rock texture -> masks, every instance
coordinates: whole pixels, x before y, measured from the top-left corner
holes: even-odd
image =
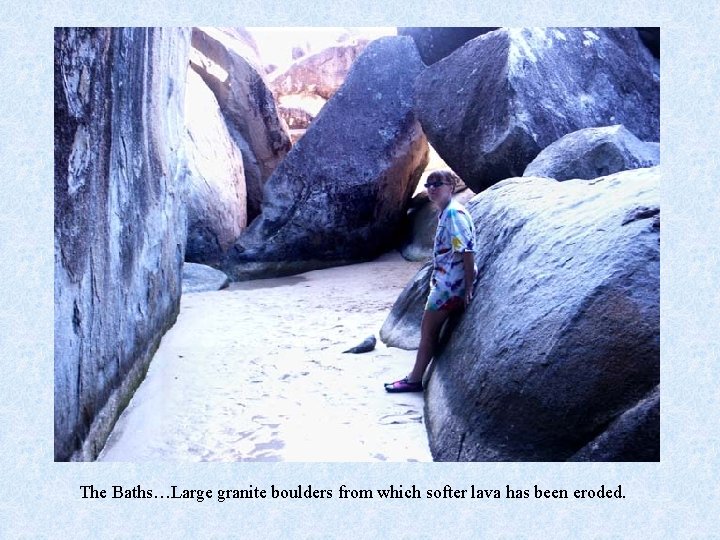
[[[413,261],[425,261],[432,257],[435,234],[437,228],[438,212],[427,196],[428,192],[424,191],[414,197],[411,203],[411,209],[408,213],[409,228],[407,240],[401,249],[401,253],[406,260]],[[463,185],[462,190],[455,193],[453,199],[464,205],[476,194]]]
[[[55,207],[55,362],[54,383],[55,405],[55,460],[94,460],[116,418],[141,379],[163,333],[174,323],[179,307],[186,226],[182,202],[184,183],[181,159],[182,111],[190,32],[178,29],[136,28],[56,28],[55,33],[55,169],[54,173]]]
[[[636,405],[621,415],[615,420],[595,439],[570,458],[570,461],[659,461],[660,433],[660,392],[658,386]]]
[[[471,189],[478,192],[503,179],[520,175],[541,150],[564,135],[583,128],[622,124],[643,140],[659,141],[659,78],[653,71],[655,62],[633,28],[528,28],[496,30],[472,40],[446,58],[429,67],[418,79],[416,89],[416,112],[430,142],[447,164],[460,175]]]
[[[557,180],[580,179],[591,179],[621,171],[658,165],[660,160],[658,144],[642,142],[623,126],[616,125],[607,127],[582,129],[564,136],[544,149],[526,168],[522,176],[537,176],[553,178]]]
[[[433,64],[444,58],[469,41],[479,36],[497,29],[497,27],[401,27],[397,29],[399,35],[412,37],[418,49],[423,62],[427,65]]]
[[[229,279],[227,275],[220,271],[208,266],[200,264],[185,262],[183,266],[182,281],[182,294],[197,292],[214,291],[226,288],[229,284]]]
[[[215,95],[230,132],[242,153],[245,170],[248,220],[254,219],[259,214],[264,183],[288,152],[291,146],[289,134],[278,114],[273,96],[264,78],[263,69],[243,52],[248,49],[225,32],[209,28],[193,28],[192,45],[199,55],[192,55],[192,65]]]
[[[214,96],[198,74],[189,68],[187,76],[185,107],[185,122],[187,130],[186,148],[189,175],[187,199],[188,231],[185,257],[187,261],[200,263],[218,261],[226,250],[231,247],[247,224],[245,177],[241,152],[230,135]]]
[[[391,37],[375,40],[356,61],[343,86],[326,105],[306,133],[266,183],[262,213],[249,227],[230,252],[222,267],[233,279],[239,280],[262,276],[283,275],[355,261],[372,259],[397,244],[396,234],[413,190],[427,162],[428,146],[412,108],[412,82],[424,67],[410,38]]]
[[[294,62],[285,71],[273,75],[269,81],[276,99],[286,95],[305,94],[313,94],[321,97],[326,100],[330,99],[343,83],[349,72],[352,65],[368,44],[368,40],[358,40],[333,46],[300,58]]]
[[[436,362],[426,394],[426,414],[431,450],[435,459],[442,461],[546,461],[576,459],[659,459],[658,437],[651,407],[644,403],[659,385],[659,168],[623,172],[591,181],[573,180],[562,182],[538,178],[510,179],[475,197],[469,206],[477,231],[479,278],[475,298]]]

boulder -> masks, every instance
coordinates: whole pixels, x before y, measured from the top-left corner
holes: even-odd
[[[370,260],[398,244],[398,233],[408,201],[427,162],[428,148],[427,141],[414,115],[412,97],[412,83],[424,67],[411,40],[400,36],[374,40],[357,60],[340,90],[333,96],[265,185],[262,213],[246,230],[224,261],[223,270],[236,280],[289,274],[356,261]]]
[[[420,339],[420,327],[425,305],[430,289],[430,281],[433,265],[432,261],[428,261],[407,284],[395,302],[379,333],[381,341],[390,347],[395,347],[407,350],[418,350]]]
[[[660,461],[660,443],[659,439],[660,429],[660,392],[658,386],[636,405],[623,413],[615,420],[596,438],[571,457],[569,461]]]
[[[229,283],[229,279],[227,275],[217,269],[201,264],[185,262],[183,266],[182,283],[182,294],[198,292],[216,291],[228,287]]]
[[[525,170],[522,176],[532,176],[549,177],[561,181],[575,178],[580,179],[591,179],[626,170],[655,166],[659,164],[659,143],[646,143],[640,140],[622,125],[582,129],[564,136],[541,151]]]
[[[473,191],[479,192],[503,179],[520,175],[541,150],[564,135],[583,128],[622,124],[642,140],[659,142],[659,78],[653,73],[654,61],[633,28],[503,28],[474,39],[444,59],[429,67],[419,78],[416,85],[416,112],[430,142],[449,166],[459,174]]]
[[[435,233],[437,228],[438,212],[434,205],[429,201],[426,191],[414,196],[408,216],[409,226],[408,237],[401,249],[402,256],[408,261],[423,261],[432,258]],[[453,194],[453,199],[464,205],[476,194],[463,185]]]
[[[477,230],[479,276],[474,299],[442,352],[437,356],[427,390],[426,415],[431,451],[437,461],[556,461],[591,455],[613,459],[612,452],[589,454],[583,449],[606,433],[602,446],[610,449],[617,434],[624,438],[616,445],[637,450],[617,454],[624,459],[640,459],[659,454],[658,438],[646,413],[631,413],[659,385],[659,167],[625,171],[590,181],[531,178],[511,178],[476,196],[468,206]]]
[[[397,29],[399,35],[412,37],[423,61],[427,65],[431,65],[446,57],[470,40],[497,29],[498,27],[401,27]]]
[[[518,178],[507,180],[474,197],[467,206],[476,222],[479,276],[474,299],[433,363],[427,391],[426,413],[431,449],[436,460],[567,460],[602,455],[593,447],[606,449],[604,455],[623,455],[623,459],[641,459],[658,454],[657,433],[651,433],[653,404],[645,404],[659,380],[659,168],[629,170],[591,181]],[[398,298],[381,331],[381,339],[390,345],[416,349],[419,338],[419,323],[429,287],[430,262],[419,271]]]
[[[281,96],[297,94],[315,94],[326,100],[330,99],[347,77],[352,65],[368,44],[368,40],[358,40],[356,41],[335,45],[301,57],[295,61],[284,71],[273,74],[270,80],[270,84],[274,94],[278,100]]]
[[[188,160],[188,192],[187,196],[188,230],[185,257],[187,261],[200,263],[218,261],[223,253],[233,244],[247,224],[246,200],[244,170],[241,152],[230,135],[213,94],[197,73],[188,69],[185,104],[187,137],[185,143]]]
[[[149,28],[56,28],[54,36],[55,166],[54,172],[55,312],[54,341],[54,424],[56,461],[95,459],[117,418],[141,380],[164,332],[174,323],[179,309],[186,228],[183,200],[185,168],[182,161],[183,103],[190,36],[188,30]]]
[[[230,132],[242,153],[245,170],[248,220],[254,219],[259,213],[264,183],[290,149],[291,144],[287,128],[277,113],[275,101],[264,77],[263,69],[247,56],[247,47],[225,32],[210,28],[194,28],[192,34],[192,46],[199,52],[191,57],[191,65],[213,92],[222,112]]]

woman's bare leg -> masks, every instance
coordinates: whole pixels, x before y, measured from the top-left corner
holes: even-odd
[[[408,381],[413,382],[421,381],[424,373],[434,354],[435,350],[443,323],[448,319],[450,312],[442,310],[437,311],[425,310],[423,316],[421,324],[421,333],[420,344],[418,349],[414,366],[408,377]]]

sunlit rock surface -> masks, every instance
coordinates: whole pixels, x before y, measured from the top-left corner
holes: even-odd
[[[187,194],[188,232],[185,260],[199,263],[217,261],[226,250],[233,244],[247,224],[247,213],[245,179],[242,155],[229,133],[214,96],[198,74],[190,69],[187,76],[188,80],[186,91],[185,120],[187,131],[185,144],[188,160],[188,190]]]
[[[215,28],[193,28],[192,46],[198,53],[191,57],[191,64],[215,95],[231,135],[242,152],[246,179],[248,220],[254,219],[259,212],[264,183],[288,152],[291,145],[287,128],[279,117],[273,96],[267,84],[263,70],[249,55],[245,43]]]
[[[330,99],[344,82],[353,64],[368,44],[368,40],[361,39],[355,41],[328,47],[298,59],[282,72],[274,73],[270,79],[270,85],[276,98],[283,96],[305,94],[318,96],[326,100]]]

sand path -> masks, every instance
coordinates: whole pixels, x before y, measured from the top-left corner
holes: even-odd
[[[408,373],[415,352],[386,347],[379,340],[375,351],[357,355],[341,353],[378,331],[398,294],[421,265],[405,261],[397,254],[387,254],[374,262],[311,272],[297,276],[238,283],[223,291],[184,294],[177,323],[163,338],[146,377],[118,422],[98,460],[113,461],[431,461],[422,417],[422,394],[388,395],[381,384]]]

